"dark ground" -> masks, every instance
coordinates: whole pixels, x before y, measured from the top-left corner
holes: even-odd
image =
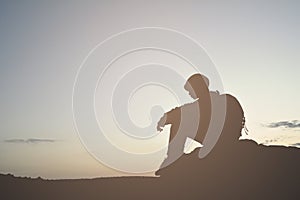
[[[198,151],[185,155],[168,167],[156,172],[161,176],[157,178],[139,177],[101,178],[93,179],[71,180],[50,180],[23,178],[18,178],[11,175],[0,175],[0,199],[60,199],[65,200],[69,199],[73,200],[80,199],[151,199],[300,199],[300,149],[291,147],[277,147],[273,146],[269,147],[258,145],[252,141],[240,141],[224,152],[224,148],[215,148],[210,155],[201,160],[198,157]]]

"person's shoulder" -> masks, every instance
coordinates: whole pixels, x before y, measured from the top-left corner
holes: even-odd
[[[182,106],[178,106],[176,107],[171,109],[169,112],[179,111],[181,107]]]
[[[196,101],[189,103],[183,105],[182,107],[189,107],[193,106],[198,105],[198,101],[196,99]]]
[[[170,111],[180,111],[182,109],[192,108],[196,106],[198,106],[198,102],[196,101],[193,102],[184,104],[184,105],[177,107],[176,107]]]

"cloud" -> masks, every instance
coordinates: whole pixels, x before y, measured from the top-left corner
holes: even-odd
[[[292,144],[292,146],[300,147],[300,143],[294,143],[296,144]]]
[[[285,121],[273,122],[265,125],[266,127],[271,128],[281,128],[279,127],[291,129],[300,128],[300,121],[298,120],[293,120],[291,121]]]
[[[29,144],[32,143],[30,144],[45,143],[52,143],[57,141],[58,140],[48,139],[42,139],[34,138],[31,138],[27,139],[10,139],[4,140],[4,142],[9,143],[25,143]]]

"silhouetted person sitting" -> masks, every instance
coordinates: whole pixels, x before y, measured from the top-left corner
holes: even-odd
[[[175,108],[164,114],[162,118],[158,121],[157,130],[161,131],[164,126],[171,123],[170,138],[168,152],[168,157],[163,165],[166,165],[180,157],[183,151],[185,142],[187,137],[194,139],[199,142],[208,147],[215,144],[214,140],[218,140],[217,145],[230,149],[230,145],[233,145],[239,138],[241,134],[241,131],[244,125],[244,113],[238,101],[233,96],[225,94],[220,95],[218,92],[210,92],[208,88],[209,84],[209,79],[203,75],[199,74],[193,74],[187,81],[184,87],[184,89],[188,91],[190,96],[197,101]],[[211,138],[215,137],[212,141],[207,135],[215,135]],[[208,150],[204,148],[204,152]]]

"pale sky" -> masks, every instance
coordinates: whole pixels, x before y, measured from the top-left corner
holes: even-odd
[[[26,176],[40,176],[48,178],[66,178],[89,177],[118,175],[119,173],[101,164],[86,151],[75,130],[72,113],[72,89],[79,66],[90,51],[98,44],[110,36],[125,30],[141,27],[163,27],[179,31],[190,36],[203,46],[215,64],[222,80],[225,91],[236,96],[244,108],[250,137],[261,143],[300,146],[300,128],[299,121],[300,83],[299,79],[300,69],[300,39],[300,17],[299,13],[300,3],[295,1],[213,1],[180,1],[150,2],[98,1],[64,1],[60,3],[32,1],[12,2],[0,2],[0,87],[1,91],[0,118],[0,172]]]

